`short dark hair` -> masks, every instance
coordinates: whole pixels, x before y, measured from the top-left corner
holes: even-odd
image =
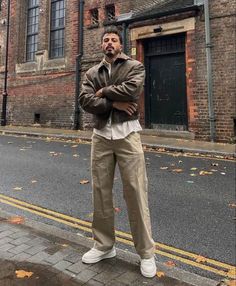
[[[107,26],[104,30],[101,36],[101,43],[103,40],[103,38],[105,34],[109,33],[113,33],[118,35],[121,45],[123,41],[123,39],[120,31],[116,26],[112,25],[113,26]]]

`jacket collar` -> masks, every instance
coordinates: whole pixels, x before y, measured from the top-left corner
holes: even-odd
[[[115,61],[116,62],[121,61],[125,61],[131,58],[122,52],[119,54],[118,55]],[[107,65],[107,63],[104,58],[99,64],[98,66],[98,70],[99,70],[103,67],[106,67]]]

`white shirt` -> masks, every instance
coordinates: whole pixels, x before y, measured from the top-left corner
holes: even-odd
[[[93,132],[98,135],[110,140],[115,140],[122,139],[126,137],[132,132],[137,132],[141,130],[142,130],[142,128],[138,120],[136,119],[137,120],[126,121],[122,123],[113,123],[111,122],[112,112],[111,113],[107,123],[104,128],[100,129],[101,130],[94,128]],[[108,71],[110,77],[111,71],[111,64],[107,62],[106,61],[106,66],[108,70]]]

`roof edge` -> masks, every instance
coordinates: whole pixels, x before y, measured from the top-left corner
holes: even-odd
[[[200,6],[198,5],[195,5],[191,6],[178,9],[168,11],[159,13],[156,13],[150,16],[149,15],[139,16],[133,18],[117,20],[116,24],[126,23],[128,24],[134,22],[140,21],[147,20],[155,18],[160,18],[162,17],[176,14],[191,11],[198,11],[200,10]]]

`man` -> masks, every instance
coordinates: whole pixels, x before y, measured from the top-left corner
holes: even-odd
[[[154,277],[156,273],[156,266],[154,256],[154,242],[151,235],[151,227],[149,210],[148,206],[146,166],[139,133],[141,129],[138,119],[138,100],[144,84],[145,73],[143,65],[139,62],[122,53],[122,38],[119,31],[116,27],[111,26],[106,29],[102,35],[101,41],[101,45],[104,55],[104,59],[97,65],[88,70],[82,85],[82,89],[79,98],[79,103],[84,110],[94,115],[94,128],[92,140],[91,160],[94,212],[92,228],[94,241],[94,247],[82,256],[83,263],[95,263],[103,259],[114,257],[117,254],[114,246],[115,241],[114,220],[114,211],[112,194],[115,166],[118,163],[123,185],[124,198],[126,202],[127,206],[132,236],[136,250],[141,258],[140,269],[143,276],[148,277]]]

